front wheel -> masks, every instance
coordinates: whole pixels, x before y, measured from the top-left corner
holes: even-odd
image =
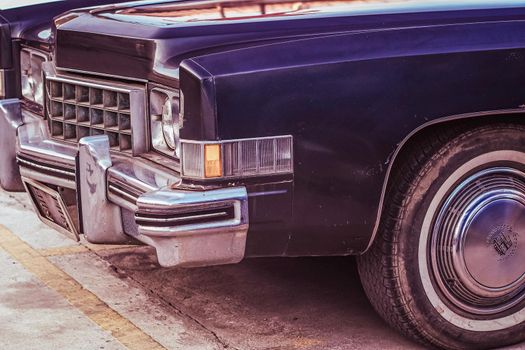
[[[466,131],[449,132],[426,140],[395,174],[387,196],[386,209],[376,239],[367,253],[358,259],[360,276],[365,290],[372,304],[385,320],[407,335],[427,345],[452,349],[471,349],[489,348],[517,343],[525,338],[525,127],[513,125],[489,125]]]

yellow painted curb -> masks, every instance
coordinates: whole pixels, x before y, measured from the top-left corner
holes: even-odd
[[[82,312],[95,323],[110,334],[122,344],[130,350],[147,350],[166,349],[160,344],[102,301],[95,295],[81,286],[77,281],[60,269],[39,252],[20,239],[6,228],[0,224],[0,247],[45,284],[59,293],[73,306]]]

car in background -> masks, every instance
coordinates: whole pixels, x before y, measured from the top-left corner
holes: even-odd
[[[5,0],[0,3],[0,99],[22,97],[41,105],[43,96],[38,76],[41,71],[38,67],[40,63],[50,59],[53,40],[51,28],[53,17],[75,8],[86,7],[123,2],[118,0]],[[32,53],[27,52],[24,48],[33,49]]]
[[[35,62],[42,67],[42,81],[21,104],[0,102],[0,184],[7,190],[12,182],[25,187],[41,220],[76,239],[82,234],[89,242],[108,244],[142,243],[155,247],[160,266],[206,266],[238,262],[247,257],[357,255],[360,275],[366,293],[379,314],[395,328],[427,346],[452,349],[485,348],[507,345],[525,340],[525,52],[525,1],[444,1],[252,0],[246,1],[194,0],[137,2],[70,12],[55,19],[52,35],[55,44],[53,61],[47,61],[45,47],[23,45],[20,62]]]

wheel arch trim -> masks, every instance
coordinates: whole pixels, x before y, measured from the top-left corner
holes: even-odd
[[[392,152],[387,161],[388,165],[383,183],[375,221],[371,237],[365,250],[361,254],[366,253],[374,242],[378,232],[381,219],[386,203],[386,193],[391,180],[392,171],[399,161],[399,157],[414,138],[422,132],[447,123],[457,122],[463,120],[472,120],[482,118],[493,118],[509,116],[520,114],[525,115],[525,104],[523,107],[510,109],[493,110],[458,114],[437,118],[430,121],[419,126],[413,130],[397,145],[396,149]]]

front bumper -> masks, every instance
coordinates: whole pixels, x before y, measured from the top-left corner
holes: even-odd
[[[159,262],[162,266],[204,266],[239,262],[244,257],[248,227],[248,204],[246,188],[241,187],[201,190],[183,188],[178,174],[145,159],[115,153],[110,150],[107,136],[91,136],[81,139],[78,145],[58,142],[48,136],[45,120],[21,110],[17,100],[0,100],[0,141],[3,149],[0,155],[0,185],[7,190],[19,190],[25,186],[41,219],[50,225],[74,236],[81,234],[91,243],[122,244],[137,241],[153,246],[156,250]]]

